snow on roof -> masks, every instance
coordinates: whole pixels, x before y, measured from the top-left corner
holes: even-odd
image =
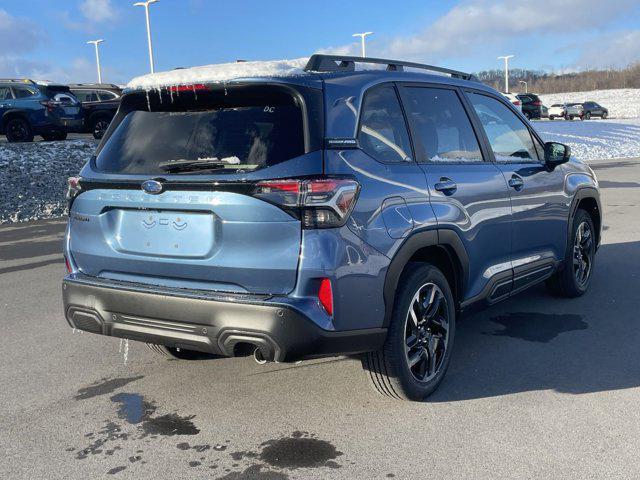
[[[201,83],[220,83],[240,78],[259,77],[284,77],[305,75],[304,68],[309,58],[300,58],[291,60],[259,61],[237,62],[193,67],[149,74],[133,78],[126,86],[132,89],[150,89],[176,85],[187,85]]]

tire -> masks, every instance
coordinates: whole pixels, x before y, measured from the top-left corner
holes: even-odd
[[[592,218],[585,210],[579,209],[574,218],[565,256],[563,268],[552,276],[546,283],[549,290],[554,294],[570,298],[581,296],[587,291],[591,281],[595,257],[595,230]],[[587,270],[580,270],[582,268]]]
[[[197,351],[180,348],[170,347],[163,345],[147,343],[147,347],[153,352],[158,355],[172,359],[185,360],[198,360],[216,358],[215,355]]]
[[[556,118],[553,116],[549,116],[549,120],[552,121]]]
[[[67,135],[68,135],[66,131],[58,130],[59,131],[55,131],[41,135],[44,140],[47,141],[59,141],[67,139]]]
[[[29,123],[26,119],[19,117],[15,117],[8,120],[5,125],[5,134],[8,142],[14,143],[21,142],[32,142],[34,138],[34,135],[31,127]]]
[[[91,120],[90,126],[90,130],[94,138],[100,140],[103,136],[110,123],[110,119],[104,116],[100,116]]]
[[[567,121],[571,120],[572,119],[569,115],[565,115],[564,119]]]
[[[455,317],[456,311],[450,287],[443,273],[432,265],[424,263],[411,263],[398,284],[393,312],[384,346],[380,350],[363,354],[362,365],[376,391],[385,396],[405,400],[423,400],[437,389],[443,378],[449,365],[455,332]],[[417,362],[411,367],[409,358]],[[416,330],[414,318],[418,321]]]
[[[590,120],[591,118],[591,114],[590,112],[586,112],[583,117],[584,120]]]
[[[602,120],[607,119],[608,115],[608,113],[606,112],[604,112],[601,117]]]

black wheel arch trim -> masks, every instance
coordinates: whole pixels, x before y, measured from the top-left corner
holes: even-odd
[[[465,291],[468,275],[469,258],[461,239],[452,229],[439,228],[413,233],[404,241],[395,254],[387,270],[385,279],[383,295],[385,303],[385,313],[383,328],[387,328],[390,322],[394,306],[397,286],[404,270],[409,261],[419,250],[429,247],[442,247],[449,257],[456,270],[456,285],[450,285],[455,294],[458,303]]]
[[[598,189],[593,186],[585,186],[579,188],[574,194],[570,210],[567,228],[567,242],[571,242],[571,231],[574,219],[581,201],[585,199],[591,199],[596,202],[599,216],[599,225],[594,225],[596,228],[597,239],[596,246],[596,250],[599,248],[602,234],[603,218],[603,214]]]

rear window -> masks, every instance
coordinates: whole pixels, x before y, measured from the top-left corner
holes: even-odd
[[[137,99],[128,98],[124,110],[133,103],[135,108],[127,112],[96,156],[95,164],[97,169],[104,172],[133,174],[202,173],[233,173],[268,167],[305,154],[303,110],[298,97],[279,91],[258,91],[254,88],[238,92],[218,90],[167,92],[153,98],[144,98],[147,94],[136,93]]]

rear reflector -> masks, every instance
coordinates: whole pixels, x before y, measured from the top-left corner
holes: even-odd
[[[333,316],[333,300],[331,283],[328,278],[322,279],[318,293],[318,298],[320,303],[328,314],[328,315]]]

